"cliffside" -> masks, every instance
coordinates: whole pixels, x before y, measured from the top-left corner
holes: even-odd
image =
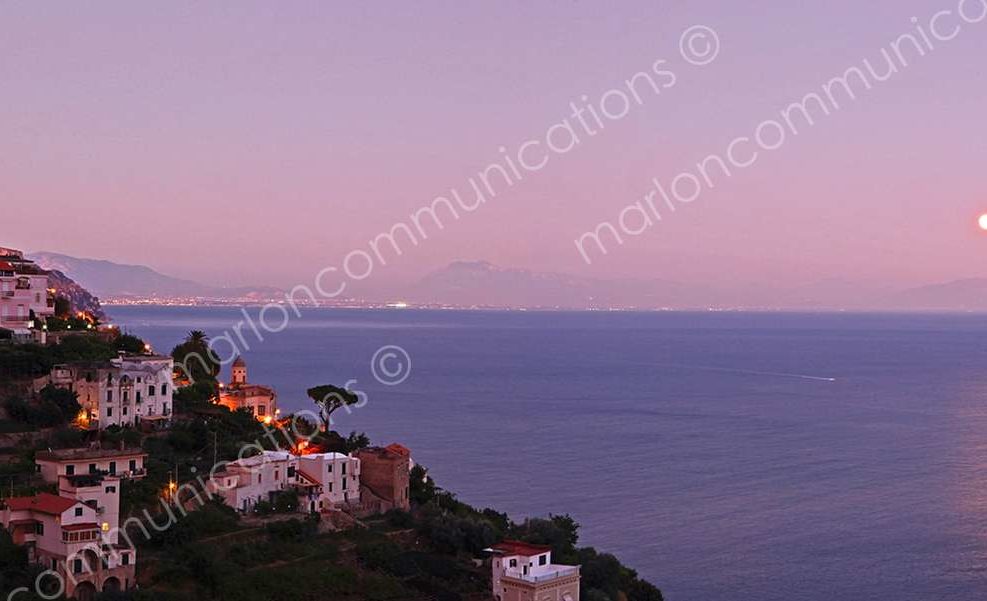
[[[57,296],[65,297],[70,301],[73,311],[84,311],[102,320],[106,319],[102,309],[98,298],[60,271],[52,269],[49,273],[49,287],[54,289]]]

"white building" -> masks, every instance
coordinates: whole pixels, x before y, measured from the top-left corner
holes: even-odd
[[[51,380],[54,385],[67,388],[76,392],[83,413],[80,417],[80,424],[103,429],[111,425],[124,426],[150,426],[165,425],[170,422],[173,411],[174,386],[173,381],[173,361],[171,357],[147,355],[122,355],[107,362],[80,362],[58,365],[52,371]]]
[[[0,247],[0,328],[11,330],[21,336],[30,335],[30,330],[41,325],[32,322],[31,318],[32,312],[37,319],[42,320],[54,314],[54,300],[48,290],[48,273],[40,268],[32,261],[25,259],[21,251]]]
[[[251,511],[259,501],[272,501],[277,492],[293,490],[299,494],[299,512],[317,512],[326,511],[348,504],[355,504],[360,502],[360,460],[354,457],[337,453],[322,453],[299,456],[283,451],[266,451],[258,455],[226,464],[221,471],[214,473],[210,480],[211,491],[224,499],[226,504],[242,512]]]
[[[580,601],[580,566],[574,566],[553,564],[551,547],[531,544],[517,541],[505,541],[486,550],[492,554],[492,591],[496,601]]]
[[[77,448],[73,449],[58,449],[36,452],[35,461],[39,472],[45,482],[58,483],[61,476],[70,476],[92,474],[99,474],[139,479],[144,477],[147,454],[139,449],[118,449]]]

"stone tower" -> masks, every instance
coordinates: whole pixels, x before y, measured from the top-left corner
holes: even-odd
[[[244,386],[247,382],[247,369],[246,364],[242,357],[238,356],[232,364],[232,372],[231,387]]]

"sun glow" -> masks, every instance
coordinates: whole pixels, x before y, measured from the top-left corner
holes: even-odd
[[[978,220],[978,224],[981,229],[987,231],[987,213],[985,213],[980,216]]]

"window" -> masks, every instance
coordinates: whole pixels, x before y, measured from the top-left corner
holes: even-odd
[[[82,573],[83,565],[83,563],[81,559],[77,559],[73,560],[73,572],[77,574]]]
[[[169,413],[169,407],[167,403],[162,404],[162,415],[168,415]]]
[[[330,463],[328,466],[328,473],[333,473],[333,465]]]
[[[135,402],[137,403],[141,403],[142,399],[142,395],[141,391],[137,390],[139,391],[135,391]]]
[[[106,414],[107,417],[112,417],[112,409],[111,407],[107,407]]]
[[[516,568],[517,566],[517,560],[515,559],[511,559],[509,563],[509,566],[513,568]]]
[[[39,535],[43,535],[44,533],[44,525],[42,522],[38,522],[35,527],[35,533]]]
[[[342,481],[342,489],[345,490],[347,489],[347,480],[344,478]]]
[[[539,566],[543,566],[547,565],[548,555],[543,555],[539,557]]]
[[[110,493],[115,493],[116,491],[116,487],[114,486],[110,486],[105,488],[105,492],[109,494]]]
[[[162,384],[161,387],[161,394],[162,396],[166,396],[167,394],[167,384]]]
[[[266,406],[264,405],[258,405],[257,408],[257,415],[260,416],[265,416],[266,414]]]
[[[52,558],[51,561],[51,570],[53,571],[57,571],[58,567],[58,561],[56,558]]]
[[[113,400],[113,391],[111,390],[107,390],[106,397],[106,401],[108,402],[112,402]]]
[[[153,385],[149,386],[148,387],[148,396],[151,397],[155,396],[155,388]]]
[[[333,492],[333,483],[331,482],[329,482],[329,487],[328,492],[331,493]]]
[[[116,474],[116,462],[112,460],[109,464],[109,474],[114,475]]]
[[[124,415],[124,416],[128,415],[128,407],[124,406],[122,409],[122,415]]]
[[[66,475],[67,475],[71,476],[75,474],[75,466],[70,464],[66,466]]]
[[[137,470],[137,465],[136,460],[130,460],[129,463],[129,471],[134,472]]]
[[[121,564],[125,566],[129,565],[130,561],[129,554],[125,553],[121,555]]]
[[[275,470],[274,477],[275,481],[280,480],[280,474],[279,470]]]
[[[289,478],[297,476],[296,475],[296,468],[290,465],[287,469],[287,475]]]
[[[90,465],[89,463],[88,469],[90,474],[94,474],[97,473],[97,466],[95,463],[91,463]]]
[[[75,510],[75,516],[77,517],[81,517],[83,514],[83,508],[81,507],[76,507]]]
[[[123,402],[125,403],[129,402],[129,391],[123,391]]]
[[[342,465],[342,475],[344,475],[345,476],[347,472],[347,464],[344,462]]]

